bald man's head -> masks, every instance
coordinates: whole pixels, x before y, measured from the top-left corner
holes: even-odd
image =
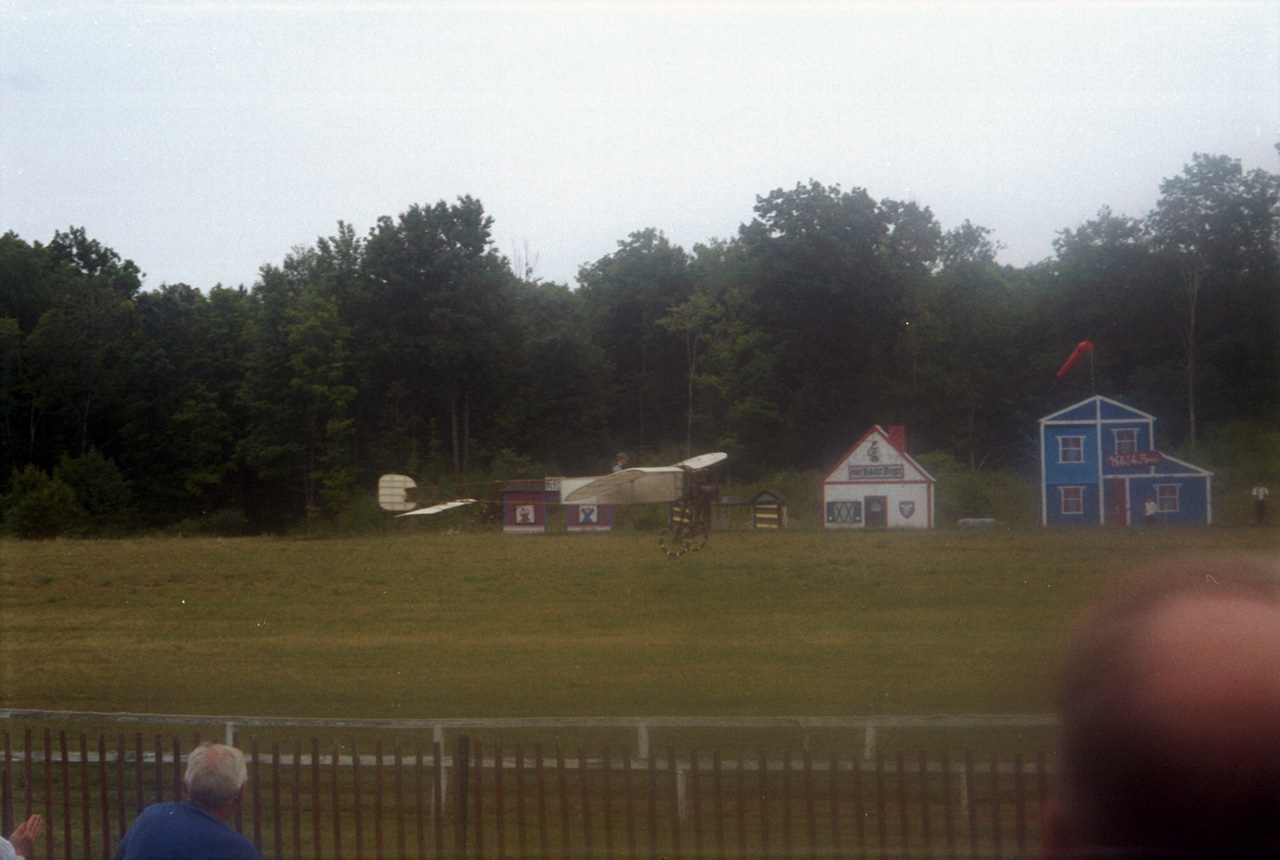
[[[1280,592],[1271,574],[1243,563],[1190,566],[1147,579],[1102,609],[1084,631],[1066,660],[1060,707],[1063,719],[1061,804],[1045,847],[1048,854],[1086,856],[1106,853],[1213,856],[1275,856],[1280,849]]]

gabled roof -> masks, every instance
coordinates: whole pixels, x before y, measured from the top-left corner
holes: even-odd
[[[1087,399],[1040,419],[1040,423],[1073,423],[1107,421],[1155,421],[1155,416],[1100,395],[1096,395]]]
[[[1212,476],[1214,473],[1163,453],[1163,460],[1153,468],[1151,474],[1157,477],[1166,476]]]
[[[864,482],[889,483],[907,481],[935,483],[935,479],[909,455],[893,446],[886,431],[878,425],[873,425],[824,477],[822,483],[848,483],[847,468],[851,460],[860,465],[902,466],[902,477],[888,477],[878,478],[870,476],[856,480]],[[874,445],[875,456],[870,455]]]

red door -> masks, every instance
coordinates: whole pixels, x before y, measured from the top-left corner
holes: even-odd
[[[1106,482],[1105,489],[1106,516],[1107,522],[1118,525],[1129,525],[1129,513],[1127,493],[1127,482],[1121,479],[1111,479]]]

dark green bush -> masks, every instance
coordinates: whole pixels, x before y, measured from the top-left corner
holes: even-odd
[[[246,535],[249,529],[248,520],[244,512],[238,509],[224,509],[181,521],[176,528],[179,534],[224,537],[236,537]]]
[[[83,525],[84,514],[73,489],[57,477],[51,476],[34,466],[28,465],[20,472],[15,471],[5,502],[5,527],[11,533],[24,539],[44,539],[77,532]]]

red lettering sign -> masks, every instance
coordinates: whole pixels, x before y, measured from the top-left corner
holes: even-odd
[[[1164,458],[1160,451],[1148,451],[1125,454],[1117,454],[1107,457],[1107,465],[1113,468],[1127,468],[1153,466],[1160,464]]]

